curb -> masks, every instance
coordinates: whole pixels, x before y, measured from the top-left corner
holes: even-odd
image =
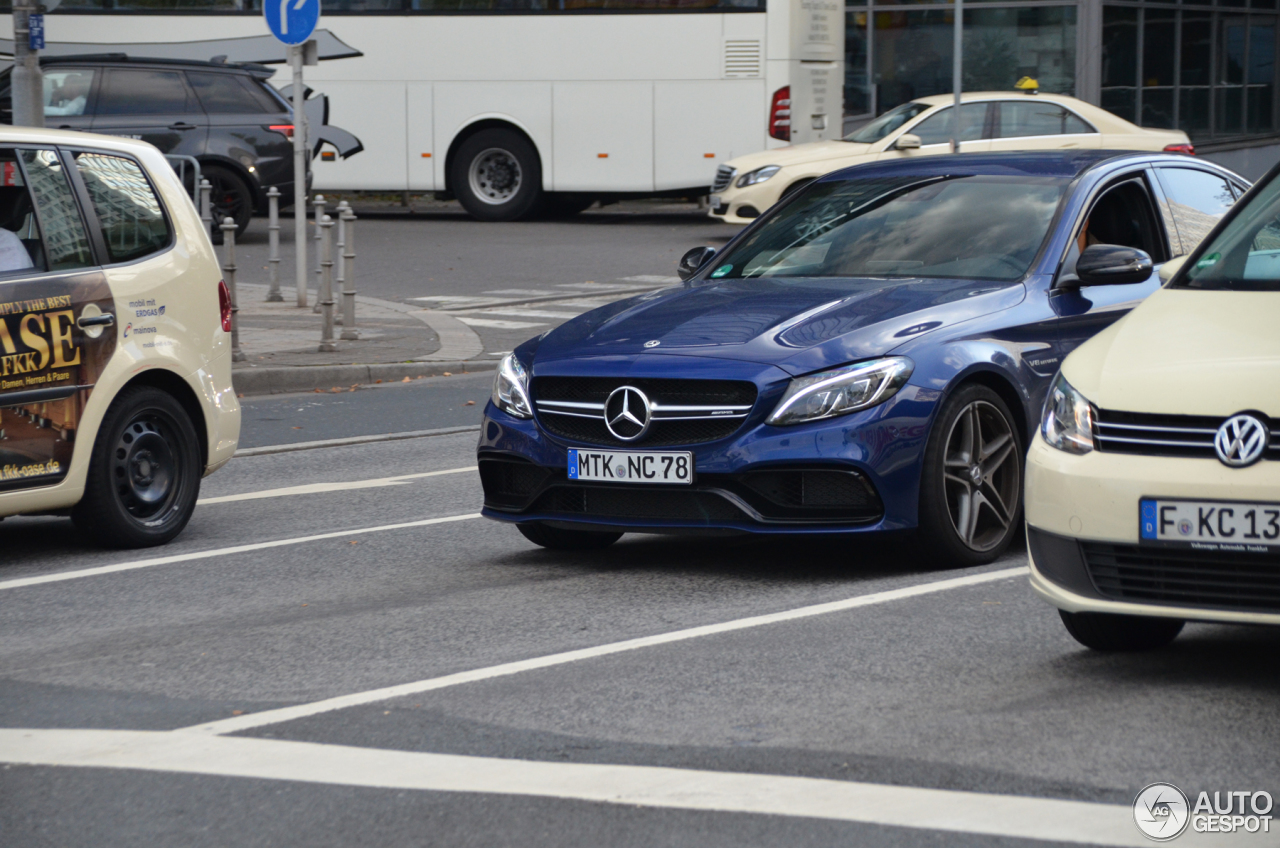
[[[294,392],[372,384],[377,381],[401,381],[405,377],[453,375],[495,370],[500,361],[496,358],[492,361],[447,361],[283,367],[238,369],[233,371],[232,377],[235,393],[247,396]]]

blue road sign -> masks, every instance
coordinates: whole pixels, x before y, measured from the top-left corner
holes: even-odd
[[[43,14],[29,14],[29,49],[34,50],[41,50],[45,49],[45,29],[44,25]]]
[[[301,44],[310,38],[318,23],[320,16],[320,0],[264,0],[263,6],[266,22],[272,33],[277,39],[288,45]]]

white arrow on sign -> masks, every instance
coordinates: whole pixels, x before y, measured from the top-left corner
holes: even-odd
[[[287,6],[291,0],[281,0],[280,5],[280,21],[281,33],[287,35],[288,33],[288,25]],[[293,10],[297,11],[301,10],[307,0],[295,0]]]

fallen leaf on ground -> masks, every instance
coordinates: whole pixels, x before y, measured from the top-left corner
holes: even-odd
[[[332,393],[337,393],[341,391],[342,390],[338,387],[332,387],[330,391]]]
[[[409,376],[405,376],[401,382],[406,383],[411,382],[411,378]]]
[[[359,541],[357,540],[352,540],[351,539],[350,544],[353,545],[359,544]]]
[[[379,384],[383,382],[382,379],[377,379],[376,378],[375,383]]]
[[[452,376],[451,372],[443,372],[443,376],[449,377],[447,376]]]
[[[300,430],[304,428],[300,426],[295,426],[291,429]]]
[[[475,405],[475,401],[471,400],[470,400],[464,403],[464,405],[470,406]]]
[[[245,712],[242,710],[233,710],[231,714],[234,716],[238,716],[243,714]]]

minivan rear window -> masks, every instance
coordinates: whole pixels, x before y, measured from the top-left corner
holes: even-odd
[[[208,72],[189,72],[187,76],[200,101],[201,105],[207,114],[259,113],[280,111],[279,106],[265,106],[266,94],[252,90],[252,84],[239,74]]]

